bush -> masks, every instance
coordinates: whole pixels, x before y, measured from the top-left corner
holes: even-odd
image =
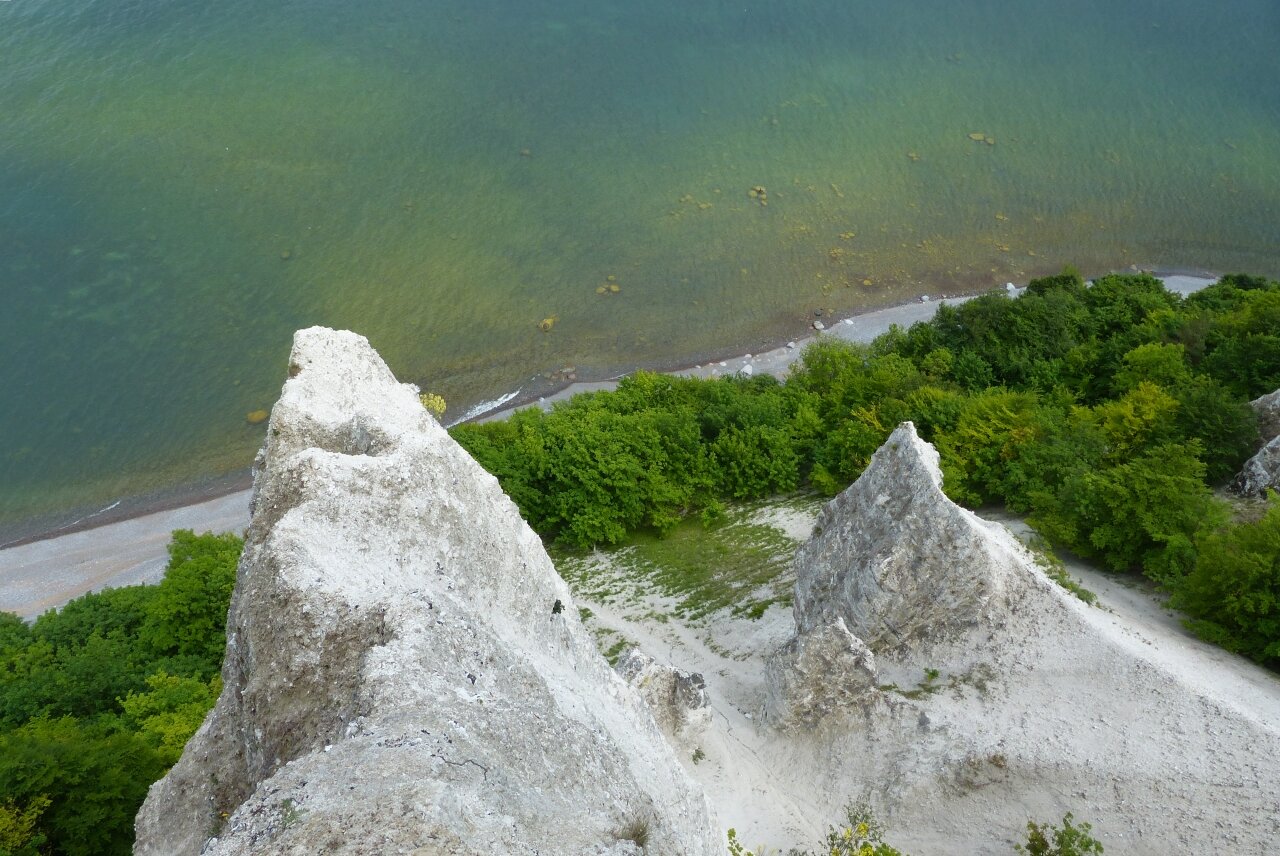
[[[1280,496],[1273,494],[1265,516],[1257,522],[1234,525],[1203,533],[1196,541],[1195,568],[1175,591],[1171,604],[1190,615],[1189,628],[1206,640],[1273,668],[1280,668]]]
[[[1026,845],[1015,845],[1015,852],[1028,854],[1028,856],[1087,856],[1087,854],[1103,854],[1104,850],[1103,845],[1090,835],[1092,826],[1086,822],[1077,827],[1073,823],[1073,815],[1068,813],[1064,816],[1061,828],[1051,824],[1039,824],[1029,821],[1027,826],[1028,834]]]
[[[823,844],[819,852],[833,856],[903,856],[902,852],[883,841],[883,830],[866,803],[846,806],[846,818],[843,824],[830,828]]]
[[[1200,528],[1222,519],[1224,512],[1204,483],[1204,469],[1193,446],[1163,445],[1130,461],[1100,470],[1079,470],[1066,479],[1055,500],[1036,509],[1032,521],[1048,536],[1098,558],[1113,571],[1140,569],[1150,578],[1163,585],[1172,586],[1194,565],[1193,539]]]

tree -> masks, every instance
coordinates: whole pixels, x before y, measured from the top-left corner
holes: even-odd
[[[38,828],[40,817],[50,803],[49,797],[38,795],[31,798],[25,805],[19,806],[11,800],[0,800],[0,856],[39,856],[47,839]]]
[[[55,852],[76,856],[130,853],[133,841],[133,818],[145,797],[149,784],[161,776],[166,767],[146,743],[134,735],[83,727],[71,718],[37,719],[0,737],[0,793],[14,804],[29,807],[46,798],[49,804],[39,818],[37,828]]]
[[[215,535],[211,533],[196,536],[191,530],[176,530],[168,547],[170,560],[163,579],[148,604],[139,637],[155,656],[193,657],[205,664],[207,673],[216,672],[220,667],[225,647],[225,630],[228,606],[244,541],[234,534]]]
[[[199,727],[217,699],[222,687],[221,677],[216,675],[207,681],[170,675],[160,671],[147,679],[148,693],[131,693],[119,702],[123,712],[122,723],[149,743],[166,766],[177,762],[186,743]]]
[[[1205,639],[1270,667],[1280,667],[1280,495],[1272,494],[1266,514],[1260,520],[1205,532],[1197,539],[1195,569],[1177,586],[1171,604],[1191,616],[1188,627]]]
[[[1065,481],[1053,505],[1037,509],[1031,521],[1052,539],[1060,541],[1087,555],[1097,556],[1113,571],[1140,568],[1151,579],[1171,587],[1194,565],[1194,537],[1201,527],[1219,523],[1225,514],[1204,483],[1204,469],[1196,443],[1184,445],[1170,444],[1153,448],[1130,461],[1099,470],[1078,470]]]
[[[1122,364],[1113,377],[1113,388],[1118,395],[1134,390],[1143,381],[1171,390],[1190,380],[1191,372],[1185,357],[1185,347],[1179,344],[1147,343],[1127,352],[1122,359]]]

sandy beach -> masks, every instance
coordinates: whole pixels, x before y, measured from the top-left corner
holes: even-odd
[[[159,582],[167,560],[166,547],[171,531],[182,528],[203,532],[242,531],[248,524],[250,490],[239,490],[216,498],[158,511],[88,529],[0,549],[0,608],[30,619],[87,592],[133,584]],[[821,334],[853,342],[869,342],[895,324],[905,327],[932,317],[941,302],[957,303],[969,298],[925,299],[916,302],[890,307],[843,319],[817,318],[813,333],[762,353],[748,354],[676,370],[673,374],[707,378],[735,374],[770,374],[782,377],[808,343]],[[509,405],[474,417],[479,421],[501,419],[517,408],[533,405],[549,408],[553,402],[584,392],[614,388],[617,379],[570,384],[551,395],[532,401],[516,399]],[[1216,279],[1178,274],[1161,277],[1170,290],[1186,295],[1211,283]]]

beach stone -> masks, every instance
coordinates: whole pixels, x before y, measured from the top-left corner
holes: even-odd
[[[796,341],[789,341],[786,345],[787,350],[792,350],[796,349],[797,345]]]
[[[920,296],[919,301],[922,303],[927,303],[931,300],[928,294],[924,294]]]
[[[813,329],[820,331],[825,330],[825,325],[820,321],[816,320],[812,323]]]
[[[754,369],[752,365],[746,364],[739,369],[739,374],[745,377],[751,377],[754,373]]]
[[[634,818],[646,818],[649,853],[722,854],[724,837],[711,819],[706,797],[685,773],[644,699],[606,663],[541,543],[499,486],[422,407],[414,386],[399,383],[363,336],[313,327],[296,333],[286,381],[255,467],[251,520],[228,615],[222,694],[174,767],[151,788],[135,822],[137,856],[312,854],[638,854],[635,844],[619,835]]]

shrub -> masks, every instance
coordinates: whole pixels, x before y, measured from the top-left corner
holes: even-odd
[[[846,818],[843,824],[831,827],[819,852],[835,856],[903,856],[902,852],[883,841],[883,830],[866,804],[851,804],[846,807]]]
[[[1224,512],[1204,483],[1204,469],[1194,444],[1160,446],[1128,462],[1099,470],[1079,470],[1067,478],[1055,499],[1037,508],[1032,520],[1043,533],[1084,553],[1098,557],[1112,570],[1141,569],[1149,578],[1170,587],[1194,564],[1193,539],[1200,528],[1221,520]]]
[[[1266,513],[1261,520],[1205,532],[1196,541],[1195,567],[1175,591],[1171,604],[1191,615],[1188,627],[1203,638],[1273,668],[1280,668],[1280,496],[1273,494]]]
[[[1029,821],[1027,826],[1028,834],[1026,845],[1015,845],[1015,852],[1028,854],[1028,856],[1087,856],[1087,854],[1103,854],[1104,850],[1103,845],[1090,835],[1092,826],[1086,822],[1077,827],[1073,823],[1073,815],[1069,812],[1064,816],[1061,828],[1051,824],[1039,824]]]

